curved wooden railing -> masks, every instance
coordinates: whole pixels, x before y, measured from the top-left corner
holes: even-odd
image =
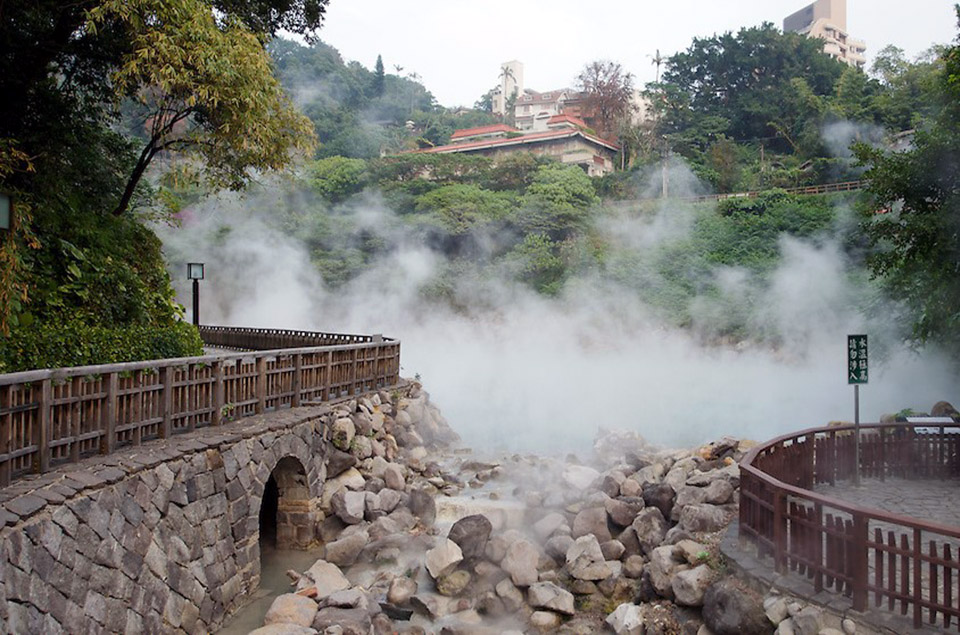
[[[778,437],[751,450],[741,463],[739,537],[754,541],[761,556],[771,555],[777,572],[793,571],[812,580],[816,592],[828,588],[851,597],[854,610],[865,611],[871,605],[911,614],[915,628],[922,627],[924,611],[931,625],[941,618],[943,628],[960,628],[960,528],[872,509],[811,491],[814,486],[853,478],[854,436],[851,426],[810,429]],[[957,426],[899,423],[862,425],[860,474],[866,478],[954,478],[960,475],[960,433]]]
[[[254,351],[185,358],[30,371],[0,375],[0,487],[29,472],[42,473],[57,465],[75,462],[88,455],[112,453],[115,449],[208,426],[218,426],[242,417],[392,386],[399,383],[400,341],[376,336],[361,336],[255,329],[200,327],[206,344]]]

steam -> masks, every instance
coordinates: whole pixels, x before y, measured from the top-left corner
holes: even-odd
[[[691,328],[680,329],[667,325],[635,289],[610,276],[588,275],[567,282],[560,298],[546,298],[508,280],[488,275],[461,276],[454,281],[455,306],[429,299],[422,291],[446,265],[442,256],[426,248],[377,197],[367,196],[331,211],[370,232],[391,247],[374,266],[337,291],[325,288],[302,241],[263,219],[281,207],[278,193],[266,191],[249,198],[222,197],[202,205],[184,227],[159,229],[176,280],[185,261],[206,261],[208,276],[201,287],[203,323],[224,325],[290,327],[338,332],[382,333],[402,339],[402,375],[418,375],[466,443],[485,450],[575,451],[586,448],[599,428],[635,430],[653,442],[671,447],[689,446],[725,435],[763,439],[785,432],[853,418],[852,392],[845,382],[845,334],[870,332],[872,347],[884,348],[884,356],[872,360],[871,383],[860,390],[863,421],[908,407],[924,410],[936,401],[955,397],[956,377],[949,361],[933,351],[914,353],[901,346],[886,317],[895,307],[879,308],[869,290],[850,276],[843,252],[829,236],[810,241],[783,238],[781,263],[766,285],[759,285],[747,271],[721,266],[704,274],[718,292],[699,296],[690,304]],[[629,209],[603,217],[596,229],[633,254],[623,268],[652,289],[661,282],[649,264],[655,250],[688,239],[692,222],[689,210],[668,202],[650,216]],[[748,306],[762,307],[745,316],[753,328],[769,336],[758,342],[720,337],[716,324]],[[176,283],[180,301],[189,306],[189,290],[185,281]],[[678,172],[670,177],[673,192],[682,179]]]

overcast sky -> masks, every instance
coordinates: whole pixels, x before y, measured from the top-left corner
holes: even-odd
[[[395,65],[403,66],[402,75],[415,72],[443,106],[470,105],[497,82],[500,62],[516,59],[524,63],[524,87],[544,91],[571,85],[581,69],[589,61],[603,59],[618,61],[634,74],[638,86],[654,80],[655,68],[651,60],[658,48],[664,57],[688,47],[692,39],[769,21],[781,28],[783,17],[805,6],[804,0],[602,0],[596,3],[562,0],[331,0],[320,39],[338,49],[346,60],[355,60],[372,69],[378,54],[382,55],[388,73],[396,73]],[[848,0],[848,32],[867,42],[868,66],[876,52],[888,43],[901,47],[912,57],[935,43],[949,43],[956,37],[956,21],[951,0]]]

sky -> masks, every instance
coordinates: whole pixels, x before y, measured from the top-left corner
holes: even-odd
[[[586,63],[603,58],[619,62],[634,75],[638,86],[654,80],[656,70],[652,60],[658,49],[664,57],[687,48],[694,37],[705,37],[769,21],[781,28],[783,18],[806,5],[803,0],[656,0],[607,0],[593,4],[568,0],[331,0],[320,38],[340,51],[345,60],[355,60],[372,69],[378,54],[382,55],[388,73],[415,73],[443,106],[471,105],[497,82],[501,62],[519,59],[524,65],[524,87],[544,91],[570,86]],[[951,43],[957,32],[952,0],[848,0],[847,32],[867,43],[868,67],[878,50],[891,43],[901,48],[912,58],[936,43]]]

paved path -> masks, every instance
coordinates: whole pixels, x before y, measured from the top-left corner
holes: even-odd
[[[815,488],[816,492],[865,507],[869,507],[922,520],[931,521],[960,527],[960,479],[932,480],[933,479],[911,480],[899,478],[888,478],[882,482],[878,479],[864,479],[860,487],[854,487],[850,482],[841,482],[834,486],[822,484]]]

